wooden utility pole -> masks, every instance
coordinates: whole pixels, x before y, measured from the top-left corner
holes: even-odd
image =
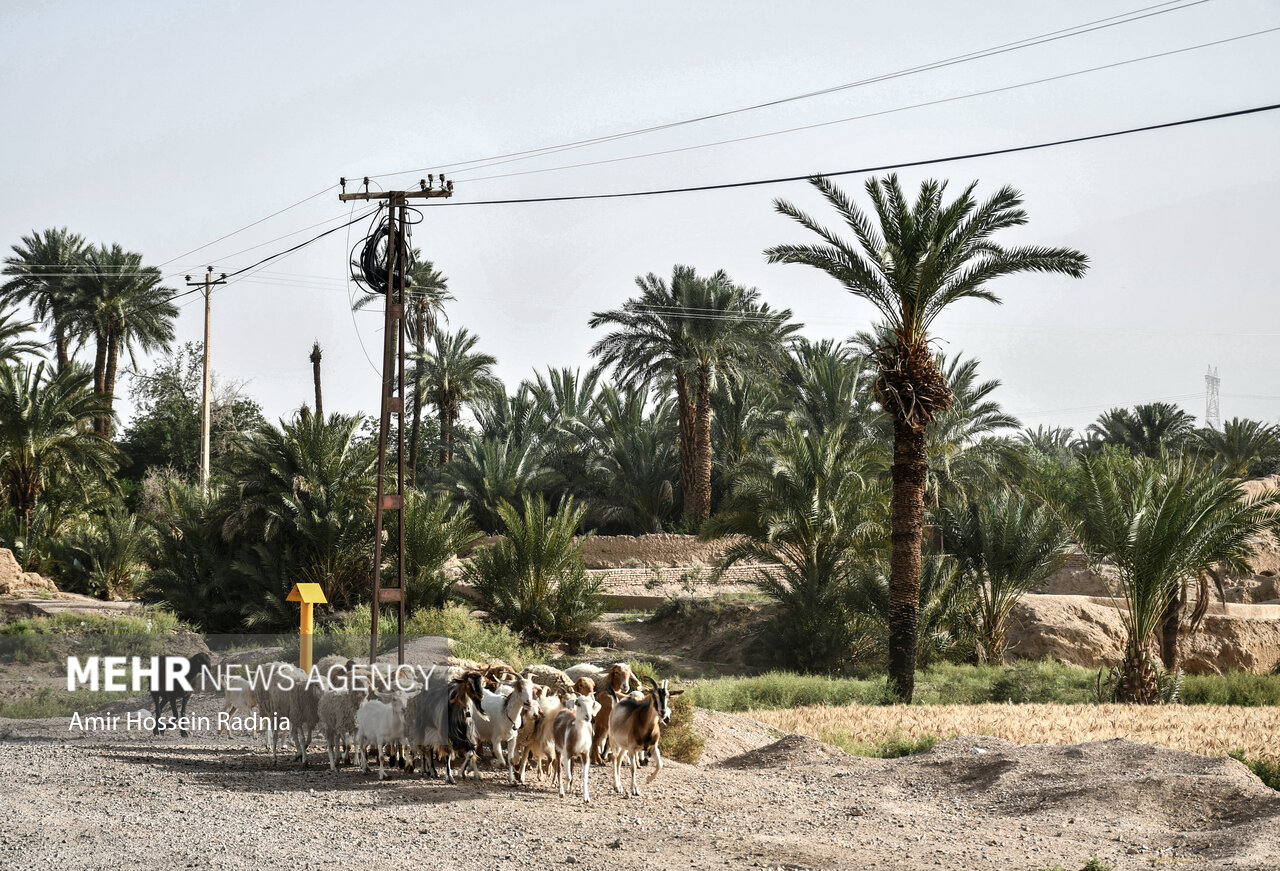
[[[212,278],[213,267],[209,265],[203,281],[193,282],[190,275],[184,277],[189,287],[203,286],[204,304],[203,377],[201,427],[201,448],[200,473],[202,496],[207,497],[210,462],[210,432],[211,354],[210,349],[211,291],[213,286],[225,284],[226,274],[222,273],[217,281]]]
[[[437,189],[435,175],[419,182],[419,190],[369,192],[369,178],[364,179],[364,192],[346,193],[346,179],[341,179],[340,201],[367,200],[386,200],[388,204],[387,224],[384,341],[377,469],[377,493],[374,505],[374,546],[370,657],[371,663],[377,660],[380,610],[385,603],[397,606],[398,663],[404,663],[405,589],[405,443],[404,420],[406,322],[405,317],[405,279],[409,264],[407,199],[450,197],[454,186],[441,175]],[[383,587],[382,576],[384,513],[387,509],[396,512],[397,586]],[[396,416],[397,466],[394,489],[387,487],[386,460],[392,414]]]

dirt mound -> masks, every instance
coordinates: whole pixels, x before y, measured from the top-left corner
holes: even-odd
[[[785,767],[797,765],[829,763],[833,760],[850,758],[843,751],[810,737],[798,734],[787,734],[769,744],[723,760],[715,765],[727,768],[747,768],[751,769]]]
[[[1125,633],[1118,610],[1109,600],[1080,596],[1028,595],[1013,608],[1008,638],[1010,656],[1027,659],[1050,657],[1068,663],[1092,668],[1118,664],[1122,658]],[[1280,610],[1270,606],[1227,605],[1228,614],[1210,612],[1196,634],[1183,636],[1181,641],[1182,667],[1189,674],[1219,673],[1238,669],[1260,674],[1270,673],[1280,661]],[[1212,605],[1211,609],[1222,609],[1223,605]]]
[[[58,591],[54,582],[34,572],[24,572],[11,551],[6,548],[0,548],[0,595],[27,596],[49,596],[56,595]]]
[[[704,768],[762,748],[776,741],[783,735],[781,731],[746,716],[695,708],[693,718],[693,729],[706,739],[698,765]]]
[[[684,674],[741,674],[772,666],[776,657],[764,638],[769,619],[767,607],[759,603],[690,598],[670,599],[649,618],[637,618],[612,614],[596,624],[598,637],[611,646],[665,661],[666,665]]]

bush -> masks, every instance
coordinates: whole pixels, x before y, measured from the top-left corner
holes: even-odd
[[[470,615],[464,606],[453,606],[442,609],[422,610],[410,616],[405,632],[412,635],[442,635],[450,638],[450,653],[457,657],[483,661],[499,659],[518,669],[535,662],[542,662],[546,657],[546,651],[538,646],[524,644],[519,636],[507,626],[483,622]]]
[[[148,656],[164,653],[164,639],[175,631],[187,627],[172,614],[162,609],[148,608],[137,616],[130,615],[115,617],[76,612],[64,612],[45,617],[24,618],[0,625],[0,661],[23,663],[58,661],[68,655],[130,655]]]
[[[483,609],[531,642],[563,641],[573,651],[581,645],[591,623],[603,613],[602,580],[586,573],[582,553],[582,541],[575,536],[586,510],[566,497],[555,514],[548,514],[544,498],[524,497],[522,513],[504,501],[497,507],[506,529],[505,537],[494,545],[477,550],[467,563],[464,578],[477,589]]]
[[[699,707],[730,712],[740,712],[760,708],[784,709],[812,705],[878,704],[884,700],[886,685],[884,678],[865,680],[804,675],[787,672],[771,672],[760,676],[724,678],[697,682],[689,688],[693,703]]]
[[[824,738],[827,742],[839,747],[851,755],[862,757],[893,759],[900,758],[925,752],[937,744],[938,738],[931,735],[925,735],[914,739],[901,734],[896,734],[882,740],[867,744],[851,742],[847,734],[834,733]]]
[[[443,609],[450,597],[454,581],[441,571],[446,562],[480,538],[480,533],[473,523],[467,510],[451,511],[451,500],[443,493],[433,498],[416,491],[406,493],[405,512],[406,609],[412,614],[422,608]]]
[[[663,727],[659,746],[665,757],[688,764],[696,764],[701,757],[706,739],[693,728],[693,711],[695,706],[692,694],[687,691],[679,695],[672,697],[670,703],[672,714],[671,722]]]
[[[1280,705],[1280,675],[1256,675],[1244,672],[1230,672],[1223,675],[1184,675],[1181,691],[1181,698],[1184,704],[1211,704],[1256,707]]]
[[[1280,791],[1280,762],[1267,759],[1259,759],[1249,760],[1243,751],[1236,751],[1229,754],[1233,758],[1245,765],[1267,786],[1274,790]]]
[[[155,530],[120,506],[112,506],[103,513],[83,521],[68,535],[53,544],[52,551],[59,570],[59,575],[67,588],[105,598],[131,598],[146,575],[146,565],[154,560],[158,544]]]

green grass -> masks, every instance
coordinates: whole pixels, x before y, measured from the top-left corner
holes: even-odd
[[[175,630],[189,628],[172,613],[159,608],[148,608],[137,614],[114,616],[75,612],[63,612],[48,616],[15,619],[0,625],[0,661],[22,664],[57,661],[68,655],[157,655],[163,652],[164,638]]]
[[[1002,703],[1094,704],[1097,671],[1046,661],[1021,661],[1009,666],[982,666],[942,664],[916,674],[915,704],[928,705]],[[881,676],[862,678],[836,678],[776,671],[761,675],[700,680],[691,685],[697,706],[737,713],[753,709],[783,709],[811,705],[881,704],[886,696],[886,679]],[[1280,676],[1232,673],[1186,677],[1181,696],[1183,704],[1207,704],[1261,706],[1280,705]]]
[[[840,748],[851,755],[861,757],[895,759],[917,754],[927,751],[937,744],[939,740],[936,736],[926,735],[913,739],[901,734],[897,734],[876,742],[864,743],[852,741],[847,733],[834,732],[824,736],[824,741]]]
[[[1243,751],[1236,751],[1229,754],[1233,758],[1245,765],[1267,786],[1280,792],[1280,763],[1264,759],[1249,759]]]
[[[21,719],[32,719],[67,716],[76,712],[84,713],[97,710],[114,700],[137,694],[125,692],[94,692],[87,690],[68,691],[44,686],[31,696],[14,700],[0,700],[0,718]]]
[[[486,623],[471,616],[465,607],[456,605],[438,609],[420,609],[409,616],[405,628],[405,636],[440,635],[450,638],[450,652],[453,656],[481,661],[501,660],[519,669],[530,663],[546,661],[547,653],[543,648],[524,644],[517,634],[504,625]],[[359,659],[368,655],[371,615],[367,609],[359,609],[346,615],[340,620],[320,627],[314,642],[314,654],[316,658],[332,653]],[[379,651],[386,652],[395,645],[393,612],[387,611],[380,621]]]

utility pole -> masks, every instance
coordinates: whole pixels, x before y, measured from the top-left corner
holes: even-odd
[[[212,278],[213,267],[209,265],[203,281],[192,282],[190,275],[185,276],[187,287],[203,287],[204,301],[203,380],[201,425],[201,448],[200,473],[202,496],[207,498],[210,461],[210,407],[211,379],[210,334],[211,305],[210,300],[212,287],[226,283],[226,274],[222,273],[217,281]]]
[[[346,193],[346,179],[340,179],[340,201],[369,200],[386,200],[388,205],[387,225],[384,336],[377,470],[377,493],[374,505],[374,547],[370,655],[370,663],[377,660],[380,610],[383,604],[396,604],[398,627],[398,663],[404,664],[405,588],[405,443],[404,420],[406,322],[405,317],[405,280],[408,267],[407,199],[451,197],[454,185],[440,175],[437,189],[435,175],[429,175],[427,180],[419,180],[419,190],[369,192],[369,178],[364,178],[364,191],[355,193]],[[396,512],[397,585],[384,587],[382,581],[384,511]],[[396,415],[397,467],[393,491],[389,492],[386,470],[387,449],[392,415]]]

